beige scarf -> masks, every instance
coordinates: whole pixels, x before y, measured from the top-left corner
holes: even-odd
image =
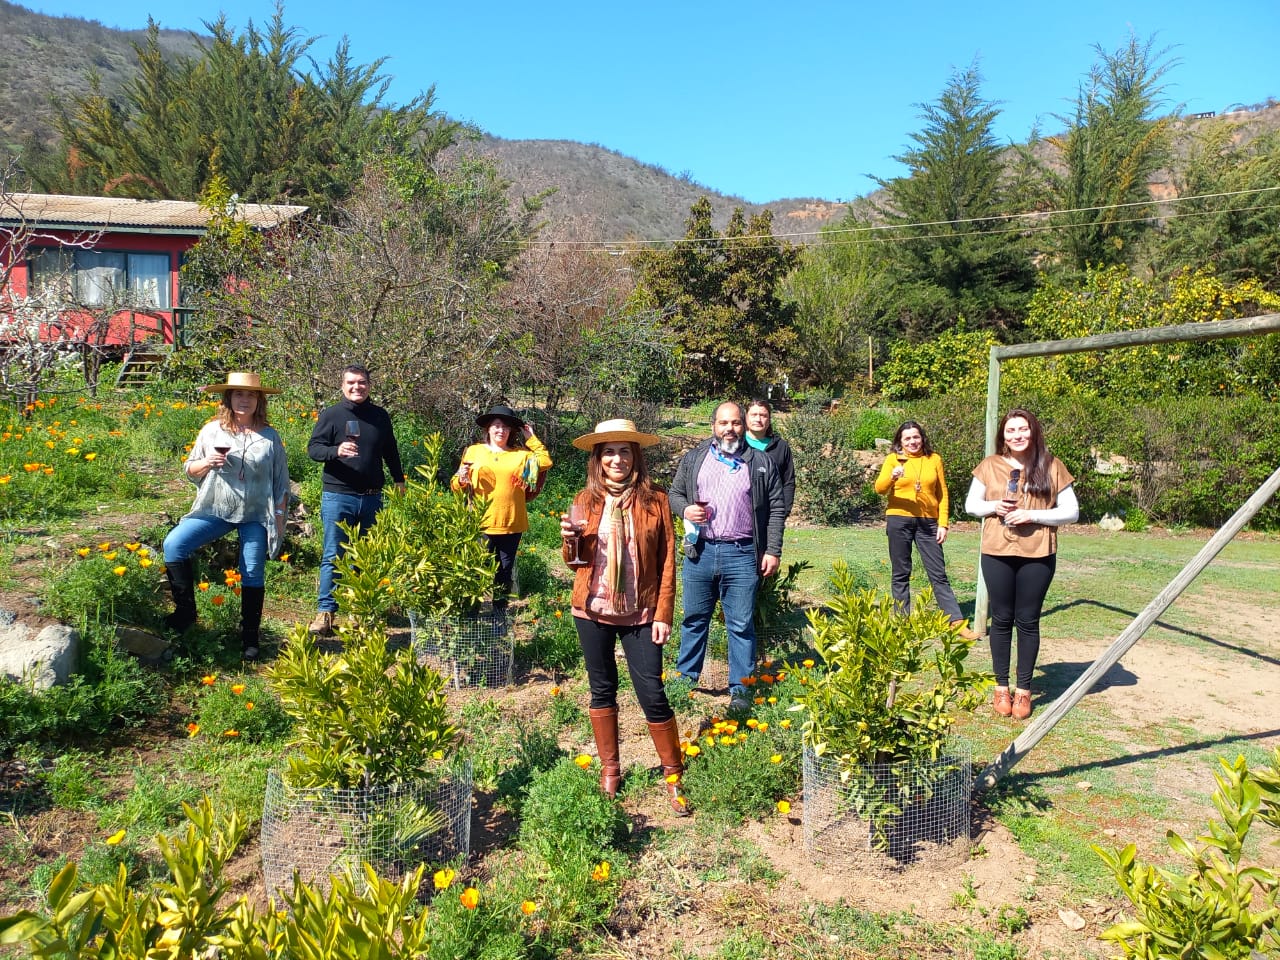
[[[605,598],[609,606],[609,612],[615,615],[624,615],[629,612],[626,594],[624,551],[628,549],[626,514],[630,509],[633,501],[635,479],[633,475],[620,484],[605,479],[604,484],[613,499],[608,518],[609,533],[606,551],[606,566],[604,575]]]

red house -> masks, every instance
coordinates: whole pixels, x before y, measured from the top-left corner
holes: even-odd
[[[96,340],[99,346],[126,350],[141,342],[170,345],[179,337],[184,300],[179,270],[186,254],[206,232],[212,214],[194,202],[17,193],[0,195],[0,312],[4,312],[4,300],[48,291],[68,306],[62,322],[74,326],[77,315],[101,324],[102,310],[123,303],[126,308],[110,313]],[[239,204],[236,216],[258,230],[270,230],[302,215],[306,206]]]

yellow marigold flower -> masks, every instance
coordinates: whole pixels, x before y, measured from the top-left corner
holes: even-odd
[[[777,803],[777,809],[780,813],[785,815],[790,812],[791,806],[787,800],[779,800]]]
[[[774,677],[769,674],[762,674],[760,678],[761,681],[766,684],[770,684],[774,683]]]
[[[147,548],[142,548],[137,551],[137,556],[141,558],[149,557],[150,552]]]
[[[216,681],[216,675],[210,674],[211,675],[206,675],[201,678],[201,682],[203,685],[210,686],[214,685]]]
[[[526,900],[521,903],[520,907],[522,914],[527,916],[532,914],[537,911],[538,906],[534,901]]]
[[[127,567],[121,565],[113,568],[113,573],[118,576],[124,576],[127,572]]]
[[[210,583],[206,581],[201,581],[197,586],[200,591],[205,592],[210,589]]]
[[[746,721],[746,725],[750,728],[755,728],[759,726],[759,721],[754,718],[750,718]]]
[[[793,723],[788,717],[779,721],[780,727],[784,729],[789,729]]]
[[[802,662],[804,667],[809,668],[813,668],[815,665],[815,661],[811,659],[806,659]]]
[[[124,545],[127,550],[131,552],[136,552],[140,548],[141,544],[138,542],[133,542],[131,543],[125,543]]]
[[[759,705],[765,703],[765,698],[762,696],[758,696],[753,699],[754,704]]]
[[[47,440],[49,441],[45,441],[45,446],[49,449],[53,450],[56,446],[56,442],[52,440]]]
[[[225,597],[218,595],[211,598],[211,603],[215,606],[222,606],[225,602]]]
[[[603,882],[609,879],[611,867],[609,861],[603,861],[591,872],[592,879],[598,882]]]
[[[685,751],[688,757],[695,757],[700,754],[701,750],[696,744],[690,744]]]
[[[231,685],[231,692],[237,696],[241,694],[245,689],[245,684],[241,683],[238,683]]]
[[[97,548],[101,551],[105,551],[110,550],[111,546],[110,541],[105,541],[98,544]]]
[[[118,551],[109,551],[104,555],[104,559],[110,561],[115,560],[118,554]]]
[[[72,447],[68,448],[64,451],[66,455],[71,456],[78,456],[80,452],[79,448]]]
[[[714,747],[715,743],[715,738],[711,736],[704,737],[704,742],[707,747]]]
[[[553,697],[559,696],[561,692],[561,688],[557,685],[550,687],[550,695]]]
[[[433,879],[434,885],[437,890],[445,890],[449,888],[456,876],[456,872],[450,868],[445,868],[436,871],[433,875]]]
[[[0,476],[0,485],[8,484],[12,480],[12,475],[8,474]]]
[[[592,758],[586,754],[579,754],[574,761],[576,765],[585,770],[591,766],[592,762]]]
[[[117,832],[106,838],[105,843],[109,846],[114,846],[119,844],[126,838],[126,830],[122,828]]]
[[[24,463],[24,470],[29,473],[38,471],[41,467],[41,463],[35,462],[37,463]]]
[[[471,887],[467,887],[460,896],[460,901],[463,907],[469,910],[473,910],[477,908],[479,900],[479,892],[477,888]]]
[[[95,460],[97,456],[97,452],[89,452],[84,455],[84,460],[92,462],[91,461]]]
[[[553,615],[557,618],[562,618],[563,614],[561,610],[556,610]]]
[[[735,743],[736,741],[734,737],[729,735],[725,735],[720,738],[720,743],[725,745],[729,745]]]
[[[223,736],[232,738],[240,736],[240,732],[235,729],[228,729],[223,731]]]
[[[290,554],[286,552],[280,555],[279,560],[283,563],[288,563],[290,558]]]
[[[244,708],[248,711],[252,711],[255,707],[254,701],[247,701]]]
[[[46,475],[53,475],[55,471],[52,466],[45,466],[42,471]]]
[[[775,696],[768,697],[766,702],[769,704],[775,704],[778,702],[778,698]]]
[[[87,557],[91,551],[89,547],[83,547],[76,550],[77,555],[81,557]]]
[[[186,729],[190,737],[193,737],[198,734],[199,730],[201,729],[199,724],[194,722],[186,724]]]
[[[153,561],[148,558],[144,557],[139,560],[139,566],[143,568],[147,568],[153,565]]]
[[[768,731],[769,726],[768,722],[759,722],[757,730],[760,732]]]
[[[756,682],[756,678],[750,676],[742,678],[742,684],[747,687],[754,686]]]
[[[780,764],[783,757],[779,754],[775,754],[770,756],[770,763],[775,764]]]
[[[442,750],[437,749],[431,753],[431,758],[438,761],[443,760],[444,755]]]

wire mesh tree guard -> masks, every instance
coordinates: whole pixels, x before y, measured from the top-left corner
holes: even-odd
[[[493,688],[507,686],[512,682],[514,662],[514,638],[509,619],[505,612],[495,612],[489,615],[430,617],[412,611],[408,614],[412,649],[420,661],[427,660],[437,663],[441,673],[454,688],[475,687]]]
[[[914,864],[944,863],[967,857],[970,849],[970,805],[972,790],[971,748],[966,742],[956,740],[938,760],[846,766],[833,757],[819,757],[807,743],[803,752],[803,831],[805,847],[812,859],[875,872],[895,871]]]
[[[298,788],[288,785],[278,770],[268,772],[261,829],[262,866],[267,894],[278,898],[292,887],[294,875],[327,890],[330,876],[348,870],[358,872],[361,862],[371,863],[383,877],[402,877],[421,863],[441,863],[469,854],[472,788],[471,761],[465,761],[443,778],[354,789]]]

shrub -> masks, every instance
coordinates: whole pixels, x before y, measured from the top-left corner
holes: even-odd
[[[879,501],[870,487],[868,470],[858,458],[850,441],[850,417],[842,411],[836,414],[814,413],[798,413],[787,420],[785,434],[792,448],[796,466],[798,506],[805,516],[819,523],[836,524],[852,522],[869,513],[879,512]]]
[[[534,778],[523,805],[519,839],[519,847],[550,865],[573,857],[585,862],[599,860],[626,838],[630,822],[620,805],[600,791],[593,762],[582,763],[584,755],[576,760],[564,759],[550,769]]]
[[[574,619],[569,612],[570,607],[568,591],[560,591],[551,595],[535,595],[530,597],[527,609],[530,619],[531,631],[519,650],[521,659],[555,672],[566,672],[576,668],[582,663],[582,654]]]
[[[150,549],[137,542],[117,543],[103,541],[92,545],[86,544],[76,549],[77,558],[53,577],[45,594],[45,607],[51,616],[67,622],[76,622],[86,617],[103,622],[122,622],[154,626],[159,624],[160,576],[163,565]]]
[[[200,698],[196,710],[196,720],[187,728],[190,734],[239,743],[271,743],[285,736],[290,731],[291,721],[276,697],[261,679],[253,675],[220,677],[210,674],[202,678]]]
[[[700,814],[744,818],[760,817],[770,812],[778,800],[795,794],[800,780],[800,754],[798,736],[774,723],[752,717],[747,723],[727,718],[710,723],[686,747],[687,768],[683,782],[693,807]]]

